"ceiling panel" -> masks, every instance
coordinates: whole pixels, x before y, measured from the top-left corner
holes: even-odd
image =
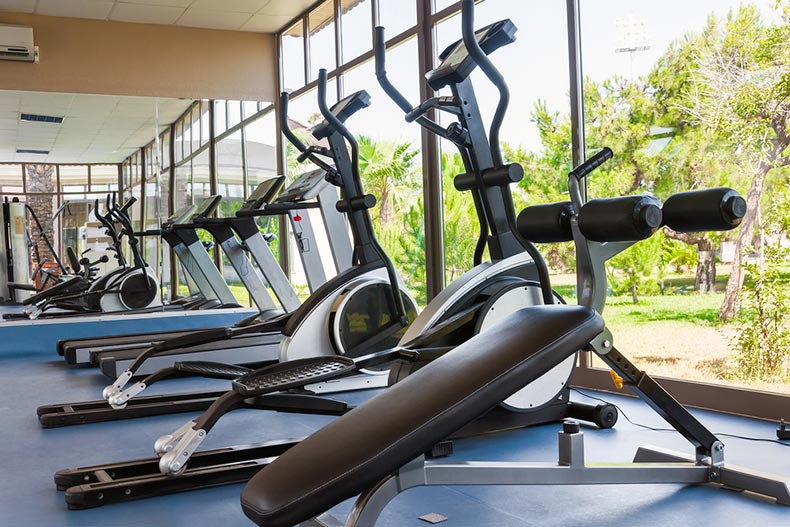
[[[128,22],[147,23],[216,29],[274,33],[311,6],[316,0],[0,0],[0,11],[35,13],[43,15],[110,20]]]
[[[197,9],[219,10],[231,12],[237,12],[253,14],[258,12],[268,4],[271,0],[225,0],[218,2],[215,0],[194,0],[190,7]]]
[[[252,14],[226,11],[192,8],[190,6],[178,20],[176,25],[214,29],[233,30],[238,30],[251,18]]]
[[[67,17],[97,19],[106,19],[113,7],[113,2],[108,0],[39,0],[35,13],[45,15]]]
[[[112,12],[111,19],[116,21],[142,23],[159,24],[173,24],[184,12],[184,7],[179,7],[148,5],[143,5],[127,3],[122,3],[116,5]]]
[[[36,0],[0,0],[0,11],[5,11],[25,13],[31,13],[35,10],[36,4]]]

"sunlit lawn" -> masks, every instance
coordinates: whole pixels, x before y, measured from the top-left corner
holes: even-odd
[[[741,381],[735,375],[737,365],[734,358],[736,354],[730,344],[738,329],[738,322],[724,324],[718,318],[718,312],[724,297],[723,291],[728,276],[720,273],[716,280],[718,292],[709,294],[697,294],[693,292],[693,276],[673,275],[665,279],[666,290],[672,294],[641,297],[638,305],[633,305],[631,295],[608,297],[604,314],[608,326],[613,333],[615,346],[639,366],[654,375],[745,387],[790,394],[790,383],[772,383]],[[552,277],[552,283],[569,304],[575,302],[575,275],[557,275]],[[790,282],[790,269],[785,269],[784,277]],[[596,365],[603,367],[603,362],[597,360]]]

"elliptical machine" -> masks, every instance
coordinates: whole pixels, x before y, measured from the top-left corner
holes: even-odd
[[[31,297],[24,302],[27,306],[22,314],[5,314],[6,319],[28,318],[34,320],[42,316],[52,317],[128,311],[155,308],[163,305],[156,276],[143,258],[127,211],[137,200],[132,196],[122,207],[116,203],[111,205],[111,199],[108,194],[105,215],[100,214],[98,198],[94,204],[94,214],[112,238],[112,243],[119,265],[116,269],[94,280],[90,280],[90,273],[86,276],[78,276]],[[133,266],[129,266],[124,258],[121,243],[122,237],[126,237],[133,259]],[[116,223],[121,224],[121,234],[116,231]],[[48,312],[52,308],[60,311]]]
[[[300,161],[309,160],[325,171],[327,181],[341,188],[341,198],[336,205],[336,209],[346,214],[354,243],[352,266],[324,284],[297,309],[273,321],[197,333],[157,344],[140,354],[134,362],[113,384],[106,387],[102,395],[113,408],[123,409],[131,399],[155,382],[179,372],[231,379],[251,370],[226,364],[199,362],[178,362],[170,369],[157,371],[128,388],[123,389],[147,359],[169,349],[245,335],[275,333],[282,335],[278,356],[280,363],[306,357],[342,355],[349,357],[360,356],[374,350],[387,349],[397,342],[403,331],[416,316],[417,306],[405,288],[396,270],[376,239],[369,211],[376,203],[375,197],[364,193],[359,172],[357,141],[343,123],[355,112],[369,105],[369,95],[363,91],[356,92],[339,101],[330,109],[326,101],[326,70],[319,74],[318,105],[325,120],[311,130],[317,140],[326,140],[330,147],[307,146],[293,134],[287,125],[288,94],[283,92],[281,99],[283,130],[290,141],[301,151]],[[387,385],[386,371],[364,371],[362,375],[331,384],[330,391],[343,391]],[[243,215],[252,217],[280,214],[288,210],[274,205],[243,211]]]

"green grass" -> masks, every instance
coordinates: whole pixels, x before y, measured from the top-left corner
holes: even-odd
[[[606,318],[609,323],[624,324],[639,324],[656,321],[666,321],[687,322],[712,327],[716,327],[722,324],[718,317],[718,312],[724,297],[723,293],[712,293],[710,294],[680,294],[643,297],[637,305],[633,304],[630,296],[610,297],[607,301],[605,313]]]

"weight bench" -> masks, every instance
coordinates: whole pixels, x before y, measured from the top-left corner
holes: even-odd
[[[604,330],[603,319],[592,309],[578,306],[552,305],[524,308],[491,329],[474,337],[325,427],[290,449],[257,474],[246,486],[241,496],[242,508],[247,516],[261,527],[290,527],[322,513],[346,499],[359,494],[421,455],[537,378],[585,346]]]

